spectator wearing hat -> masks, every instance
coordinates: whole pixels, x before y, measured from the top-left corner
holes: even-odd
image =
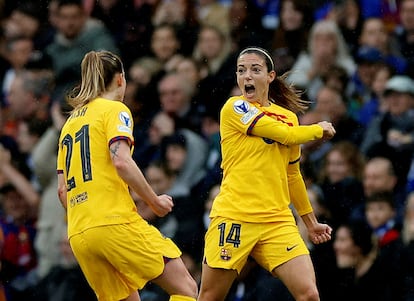
[[[371,121],[364,136],[361,146],[361,150],[367,157],[382,156],[389,158],[395,163],[396,174],[401,184],[406,182],[409,165],[407,162],[411,162],[414,149],[414,81],[407,76],[401,75],[396,75],[387,81],[384,93],[384,99],[387,107],[386,111]]]
[[[365,128],[373,118],[382,112],[386,111],[386,105],[384,99],[384,94],[386,82],[392,77],[395,73],[394,69],[389,65],[385,63],[380,63],[378,66],[373,78],[371,85],[371,89],[372,93],[370,98],[360,106],[359,110],[356,113],[356,118]]]
[[[404,74],[407,69],[407,62],[401,54],[399,49],[395,47],[395,44],[391,36],[387,30],[386,27],[385,21],[380,18],[372,17],[373,18],[368,18],[364,21],[359,41],[360,41],[360,46],[367,46],[372,47],[378,49],[381,53],[385,61],[389,64],[395,69],[398,74]]]
[[[375,48],[367,46],[362,46],[358,48],[355,60],[357,67],[350,79],[347,93],[349,98],[352,103],[353,111],[356,112],[371,98],[372,92],[372,84],[374,76],[379,68],[380,65],[384,63],[384,58],[379,50]]]

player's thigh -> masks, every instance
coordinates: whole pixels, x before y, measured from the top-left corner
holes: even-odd
[[[166,291],[170,295],[182,295],[191,297],[196,298],[198,289],[197,284],[185,266],[181,258],[169,259],[165,266],[163,273],[158,277],[152,280],[152,282],[158,285]]]
[[[314,296],[317,301],[318,295],[316,283],[315,274],[313,266],[311,259],[309,255],[303,255],[294,258],[283,264],[275,268],[272,273],[274,276],[279,278],[286,286],[295,298],[297,301],[300,296],[306,295],[307,296]]]
[[[201,283],[199,296],[198,301],[224,300],[232,284],[237,276],[237,271],[229,269],[213,268],[209,267],[207,264],[203,264],[202,269]]]

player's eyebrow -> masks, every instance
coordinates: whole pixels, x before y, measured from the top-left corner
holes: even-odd
[[[263,67],[263,65],[259,63],[255,63],[250,66],[254,67],[258,67],[256,66]],[[238,64],[238,67],[245,67],[245,65],[243,64]]]

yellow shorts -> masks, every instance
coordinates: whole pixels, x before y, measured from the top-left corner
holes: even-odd
[[[126,224],[102,226],[89,229],[70,238],[70,244],[84,274],[97,296],[99,301],[109,301],[125,299],[133,292],[142,288],[149,281],[161,275],[165,266],[164,257],[171,258],[178,258],[182,253],[170,239],[166,238],[155,228],[142,219],[137,222]]]
[[[275,268],[291,259],[301,255],[310,254],[301,236],[293,218],[292,221],[286,221],[274,223],[250,223],[237,221],[221,217],[214,217],[205,236],[205,261],[209,266],[214,268],[233,269],[240,273],[249,256],[253,257],[257,263],[270,272]]]

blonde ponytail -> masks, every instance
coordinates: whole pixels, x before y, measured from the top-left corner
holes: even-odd
[[[81,81],[80,86],[74,88],[71,93],[67,97],[67,102],[75,109],[85,105],[105,92],[113,77],[117,73],[124,72],[120,58],[114,54],[108,51],[89,51],[84,57],[81,64]]]

